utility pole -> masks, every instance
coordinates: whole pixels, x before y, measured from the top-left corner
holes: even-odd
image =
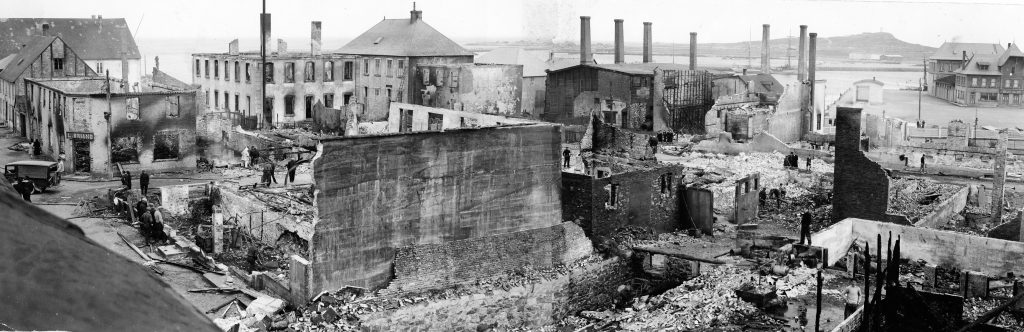
[[[112,116],[111,89],[111,83],[110,79],[109,70],[106,70],[105,73],[106,79],[105,84],[105,88],[106,100],[108,108],[107,112],[103,115],[106,120],[108,132],[107,133],[108,159],[108,164],[111,176],[112,178],[114,175],[114,165],[112,159],[113,152],[112,139],[111,135],[112,133],[112,126],[111,122]]]
[[[256,122],[259,126],[259,128],[263,128],[263,121],[265,121],[267,117],[265,115],[267,111],[265,110],[266,106],[266,52],[266,25],[270,23],[266,11],[266,0],[262,0],[262,10],[260,18],[260,24],[261,44],[260,48],[261,52],[261,61],[259,69],[261,72],[261,99],[259,102],[261,106],[261,113]]]
[[[919,81],[919,90],[918,111],[918,115],[917,119],[918,127],[924,127],[921,124],[922,102],[922,98],[924,87],[924,81],[926,77],[927,73],[927,59],[923,59],[923,77]]]

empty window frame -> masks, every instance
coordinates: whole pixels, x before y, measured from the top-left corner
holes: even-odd
[[[274,83],[274,64],[269,62],[264,64],[264,73],[265,83]]]
[[[225,91],[224,94],[224,110],[226,111],[230,111],[230,96],[229,92]]]
[[[214,77],[215,79],[219,79],[219,64],[220,62],[216,60],[214,60]]]
[[[375,76],[380,76],[381,74],[381,59],[377,58],[375,60],[375,68],[374,72]]]
[[[235,60],[234,65],[234,72],[235,82],[240,82],[240,73],[241,67],[239,62]]]
[[[673,174],[671,173],[667,173],[660,176],[660,182],[661,192],[662,194],[671,193],[672,189]]]
[[[284,68],[284,82],[287,83],[294,83],[295,67],[295,63],[293,62],[286,62]]]
[[[288,116],[294,116],[295,100],[293,99],[295,99],[293,95],[287,95],[284,97],[285,109],[285,115]]]
[[[613,208],[617,206],[618,201],[618,197],[619,185],[617,184],[609,184],[606,188],[608,196],[606,203],[606,208]]]
[[[304,73],[304,78],[305,82],[315,82],[316,75],[315,74],[315,63],[311,61],[307,61],[305,64]]]
[[[443,126],[443,121],[444,117],[442,114],[430,113],[428,111],[428,126],[427,130],[434,131],[438,131],[442,130]]]
[[[200,61],[199,59],[195,59],[195,76],[197,77],[201,77],[201,66]]]
[[[240,111],[240,105],[239,107],[240,101],[240,95],[236,93],[234,96],[234,109],[236,112]]]
[[[393,60],[391,59],[387,59],[386,64],[386,74],[388,77],[392,77],[393,75]]]
[[[312,118],[313,116],[313,107],[314,97],[311,95],[306,95],[304,99],[304,113],[306,118]]]
[[[180,96],[168,96],[165,98],[167,107],[166,112],[167,117],[176,117],[180,115]]]
[[[251,82],[250,63],[245,63],[245,81],[246,83],[250,83]]]
[[[220,107],[220,94],[218,90],[214,90],[213,94],[214,98],[214,109],[219,109]]]
[[[139,163],[139,151],[141,147],[142,140],[140,134],[123,134],[112,139],[111,158],[112,163]]]
[[[351,80],[353,79],[354,71],[354,62],[352,61],[345,61],[343,65],[343,79],[346,80]]]
[[[179,133],[176,131],[164,131],[160,132],[157,132],[154,137],[153,160],[160,160],[179,159],[180,153]]]
[[[405,60],[397,60],[397,77],[402,78],[400,77],[404,77],[405,69]]]
[[[327,108],[333,108],[334,100],[334,94],[332,93],[327,93],[323,95],[324,107]]]
[[[324,63],[324,79],[322,79],[326,82],[330,82],[334,81],[334,62],[332,61],[327,61],[325,62]]]
[[[139,97],[130,97],[126,99],[126,116],[128,120],[138,120],[140,116],[139,111]]]
[[[363,72],[364,76],[368,76],[369,74],[369,67],[370,69],[369,63],[369,59],[364,59],[363,62],[363,67],[364,71]]]
[[[230,62],[226,60],[224,62],[224,77],[225,81],[230,81]]]

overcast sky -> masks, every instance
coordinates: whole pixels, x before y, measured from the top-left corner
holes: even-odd
[[[456,41],[535,39],[539,40],[578,41],[579,15],[592,16],[593,41],[610,42],[613,37],[613,18],[625,19],[626,43],[640,43],[642,36],[642,21],[654,21],[653,36],[655,42],[686,42],[690,31],[697,31],[701,42],[730,42],[760,39],[760,24],[771,24],[773,39],[798,34],[798,25],[806,24],[821,37],[837,36],[868,32],[886,31],[905,41],[932,46],[951,40],[978,42],[1005,43],[1024,38],[1024,0],[986,0],[979,2],[944,0],[855,1],[755,0],[724,1],[614,0],[418,0],[417,4],[427,22]],[[116,0],[0,0],[3,17],[87,17],[98,13],[107,18],[124,16],[140,40],[164,38],[202,39],[226,39],[237,38],[258,40],[258,15],[261,6],[259,0],[172,0],[168,1]],[[309,21],[323,21],[324,39],[352,38],[384,18],[407,18],[413,1],[384,0],[364,1],[325,0],[267,0],[267,9],[272,15],[274,37],[288,39],[309,38]]]

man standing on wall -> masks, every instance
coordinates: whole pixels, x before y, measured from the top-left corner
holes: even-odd
[[[568,147],[567,147],[563,150],[562,154],[564,162],[563,163],[563,168],[569,168],[570,166],[570,157],[571,153]]]
[[[147,195],[149,183],[150,177],[149,175],[144,169],[140,175],[140,188],[143,196]]]

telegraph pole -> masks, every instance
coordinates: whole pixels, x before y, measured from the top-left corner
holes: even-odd
[[[919,90],[918,113],[917,122],[919,128],[924,126],[921,126],[922,101],[922,97],[924,88],[923,84],[927,74],[927,59],[923,59],[923,77],[919,81]]]
[[[256,122],[261,129],[263,126],[263,122],[266,118],[266,70],[266,25],[269,24],[266,9],[266,0],[262,0],[262,10],[260,18],[260,32],[261,36],[260,39],[261,61],[259,69],[261,72],[261,99],[259,102],[261,106],[261,112],[260,117],[264,119],[258,118]]]
[[[114,175],[114,165],[112,161],[113,150],[111,134],[112,132],[112,127],[111,123],[112,117],[111,88],[111,83],[110,79],[109,70],[106,70],[105,73],[106,78],[105,85],[106,100],[108,108],[106,113],[104,114],[107,124],[108,133],[107,134],[107,145],[110,150],[108,154],[108,164],[112,178]]]

